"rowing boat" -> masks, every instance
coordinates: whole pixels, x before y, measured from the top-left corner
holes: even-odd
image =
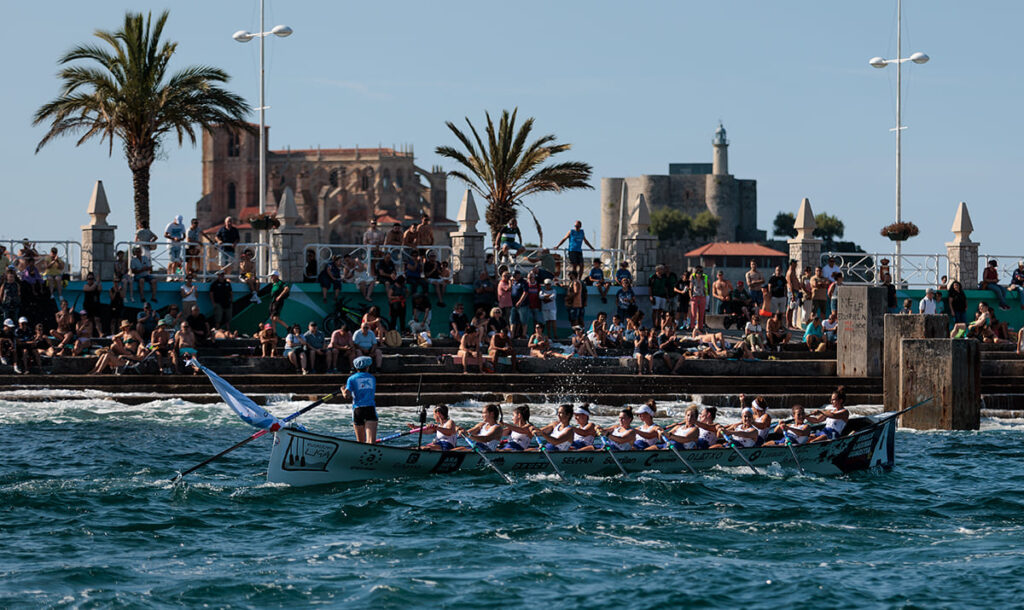
[[[467,472],[482,472],[489,467],[475,452],[419,450],[415,447],[372,445],[286,426],[275,433],[268,471],[269,482],[301,486]],[[888,469],[893,466],[897,418],[893,412],[849,419],[846,435],[832,440],[796,446],[741,448],[737,451],[753,465],[767,467],[774,464],[795,469],[794,452],[805,472],[823,475],[836,475],[875,468]],[[684,473],[690,470],[670,449],[646,451],[616,451],[614,457],[605,451],[583,451],[549,452],[546,456],[539,452],[488,452],[488,457],[501,471],[511,475],[553,472],[547,457],[565,474],[579,476],[602,476],[620,474],[615,458],[627,472]],[[694,470],[706,470],[718,467],[747,467],[740,455],[731,448],[699,450],[680,450],[686,461]]]

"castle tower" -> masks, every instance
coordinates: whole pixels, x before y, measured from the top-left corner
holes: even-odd
[[[724,126],[720,123],[715,132],[713,143],[714,150],[713,159],[713,168],[712,173],[715,175],[728,175],[728,142]]]
[[[724,127],[720,124],[715,133],[713,141],[714,151],[712,174],[706,176],[706,185],[705,190],[706,204],[710,212],[719,218],[719,226],[715,241],[736,241],[739,222],[739,186],[734,177],[728,174],[727,148],[728,144]]]

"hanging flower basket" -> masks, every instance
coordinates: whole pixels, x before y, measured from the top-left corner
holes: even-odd
[[[261,230],[259,231],[275,229],[280,227],[280,222],[276,217],[276,215],[266,214],[261,215],[252,215],[247,219],[251,227],[255,230]]]
[[[886,226],[881,229],[880,234],[888,238],[893,241],[904,241],[919,234],[919,229],[913,222],[897,222]]]

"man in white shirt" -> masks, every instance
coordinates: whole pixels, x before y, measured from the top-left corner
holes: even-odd
[[[841,268],[836,263],[835,257],[830,256],[827,260],[827,264],[823,268],[823,275],[830,283],[835,281],[834,274],[842,272]]]
[[[937,302],[934,288],[928,288],[925,296],[919,303],[919,314],[933,314],[937,313]]]
[[[352,341],[356,348],[356,355],[373,357],[377,370],[381,367],[382,353],[378,345],[378,339],[371,329],[368,323],[363,322],[359,330],[352,334]]]

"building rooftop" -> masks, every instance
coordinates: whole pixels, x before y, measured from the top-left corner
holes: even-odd
[[[787,254],[756,243],[712,242],[688,252],[684,255],[688,257],[711,256],[723,256],[778,257],[787,257]]]

